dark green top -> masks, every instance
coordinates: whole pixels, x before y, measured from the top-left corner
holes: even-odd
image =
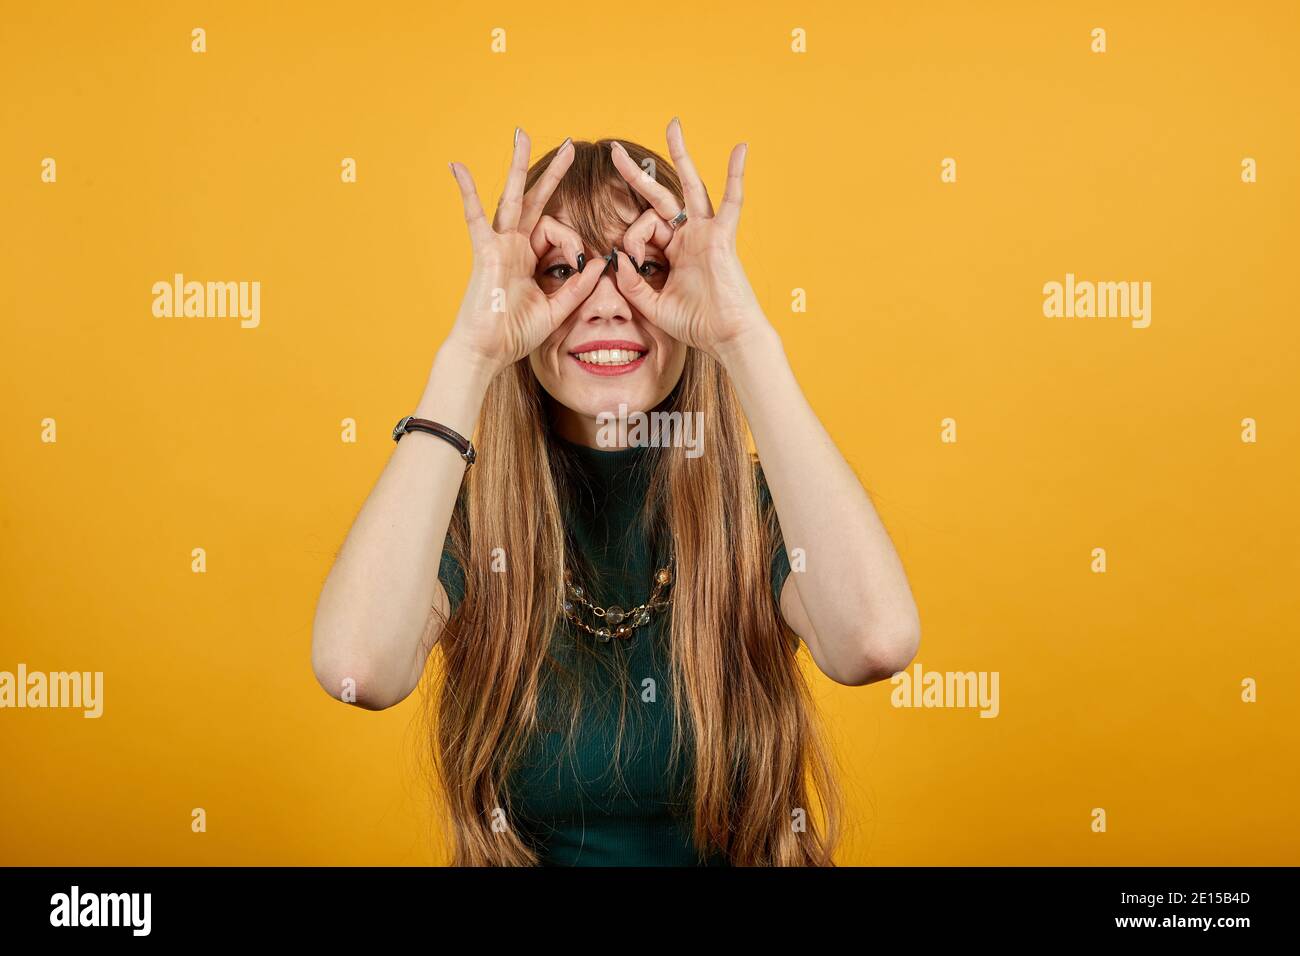
[[[670,768],[673,716],[669,662],[667,613],[656,613],[649,624],[637,628],[629,639],[603,642],[561,620],[549,653],[558,670],[545,669],[538,705],[541,726],[509,780],[511,821],[537,850],[542,865],[726,866],[725,858],[715,853],[702,860],[692,844],[689,826],[689,758]],[[559,440],[572,465],[574,500],[565,520],[574,546],[586,557],[593,574],[578,577],[598,606],[634,607],[648,599],[657,562],[639,520],[648,484],[647,449],[598,450]],[[456,560],[445,549],[439,574],[454,612],[464,595],[464,576]],[[556,674],[572,675],[582,690],[574,743],[566,745],[570,714],[568,692]],[[772,590],[777,599],[790,568],[784,547],[776,547],[771,570]],[[759,469],[760,494],[770,501]],[[615,754],[622,721],[622,745]]]

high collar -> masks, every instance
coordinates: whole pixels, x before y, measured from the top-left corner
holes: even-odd
[[[648,463],[647,447],[634,447],[607,449],[589,447],[555,436],[557,440],[577,468],[594,484],[606,487],[631,484],[636,485],[646,483]]]

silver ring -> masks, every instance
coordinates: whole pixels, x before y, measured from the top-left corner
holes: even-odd
[[[673,219],[669,220],[667,224],[671,229],[675,230],[683,223],[687,220],[687,211],[683,208]]]

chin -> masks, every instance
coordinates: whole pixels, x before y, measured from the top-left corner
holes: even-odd
[[[649,413],[659,407],[672,390],[674,383],[657,364],[645,361],[636,368],[621,374],[596,374],[566,357],[562,368],[557,370],[537,362],[532,367],[546,393],[557,403],[582,418],[594,421],[601,417]],[[674,371],[680,377],[680,367]]]
[[[586,417],[594,419],[601,415],[620,415],[651,411],[662,399],[656,397],[656,390],[644,386],[638,387],[630,384],[612,383],[603,386],[584,383],[582,388],[572,395],[573,404],[561,398],[562,403]]]

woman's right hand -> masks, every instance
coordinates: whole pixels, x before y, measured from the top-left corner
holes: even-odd
[[[526,194],[524,187],[529,166],[530,140],[525,132],[517,129],[509,176],[493,222],[487,222],[470,173],[462,163],[449,164],[461,192],[474,258],[469,284],[448,341],[487,365],[492,375],[526,356],[549,336],[593,290],[604,271],[605,261],[597,258],[595,266],[587,264],[578,234],[542,212],[574,158],[574,146],[567,139],[541,177]],[[538,262],[551,246],[559,249],[577,273],[548,296],[534,278]]]

